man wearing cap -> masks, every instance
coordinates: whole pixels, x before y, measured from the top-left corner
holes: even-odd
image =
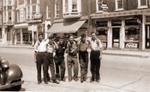
[[[67,53],[68,54],[67,59],[68,73],[68,80],[71,81],[72,81],[73,78],[76,82],[78,79],[78,63],[77,58],[78,48],[77,44],[74,40],[73,36],[70,36],[67,46],[66,54]],[[72,69],[73,68],[74,75],[72,78]]]
[[[92,73],[91,82],[95,81],[98,82],[99,82],[100,78],[100,72],[99,74],[100,70],[101,61],[101,57],[102,53],[101,55],[102,50],[102,46],[101,41],[97,38],[95,33],[92,33],[92,36],[90,40],[90,45],[91,51],[90,55],[91,65],[91,75]]]

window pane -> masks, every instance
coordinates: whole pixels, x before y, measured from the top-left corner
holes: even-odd
[[[2,29],[0,29],[0,39],[2,39]]]
[[[77,12],[77,0],[72,0],[72,12]]]
[[[56,5],[55,8],[55,17],[59,17],[60,10],[59,6],[59,2],[56,0],[55,5]]]
[[[65,11],[68,12],[68,0],[65,0]]]
[[[141,6],[146,5],[146,1],[148,0],[140,0],[141,2]]]
[[[97,4],[98,2],[98,10],[102,10],[102,6],[101,8],[102,4],[102,0],[98,0]]]
[[[117,0],[118,5],[118,9],[123,8],[123,0]]]

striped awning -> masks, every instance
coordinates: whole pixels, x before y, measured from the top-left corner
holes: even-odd
[[[53,33],[73,33],[77,32],[80,27],[85,23],[85,20],[83,21],[69,22],[64,22],[54,23],[50,29],[49,31],[48,29],[48,32]]]

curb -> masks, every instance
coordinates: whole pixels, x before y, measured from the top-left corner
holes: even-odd
[[[143,54],[133,54],[137,52],[135,52],[131,54],[125,53],[115,53],[103,52],[103,55],[109,55],[118,56],[122,56],[135,57],[145,58],[149,58],[150,56],[150,55],[149,55],[145,54],[147,55]]]

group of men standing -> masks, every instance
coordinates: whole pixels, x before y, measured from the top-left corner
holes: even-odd
[[[43,35],[41,34],[40,33],[38,39],[35,45],[36,66],[37,70],[37,80],[39,85],[42,81],[41,74],[41,70],[43,67],[43,80],[45,84],[48,84],[49,81],[59,84],[58,80],[61,81],[65,81],[65,71],[67,66],[68,72],[68,81],[72,81],[73,80],[78,81],[78,76],[79,66],[80,64],[81,74],[80,80],[82,84],[82,82],[86,81],[87,77],[88,69],[88,61],[92,61],[91,62],[91,66],[90,68],[92,76],[91,78],[91,82],[95,82],[93,81],[99,82],[100,78],[100,72],[102,45],[100,40],[96,37],[95,33],[92,33],[91,37],[88,37],[84,34],[77,40],[76,41],[72,34],[67,41],[62,38],[58,38],[60,37],[55,38],[49,37],[48,39],[44,39]],[[67,55],[67,64],[65,64],[65,52]],[[51,74],[51,78],[49,73],[49,71],[48,73],[50,67]],[[88,56],[90,53],[90,60],[89,60]],[[79,63],[78,61],[79,58]]]

